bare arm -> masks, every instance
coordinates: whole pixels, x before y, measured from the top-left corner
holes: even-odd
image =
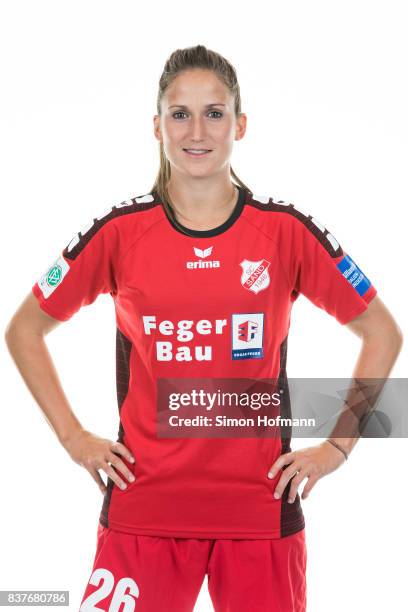
[[[353,379],[375,379],[381,384],[389,375],[401,349],[403,340],[402,332],[386,307],[377,295],[373,298],[365,312],[358,316],[345,326],[362,339],[362,343],[359,355],[352,374]],[[313,487],[320,478],[334,471],[346,460],[341,451],[326,441],[318,445],[302,449],[281,455],[274,463],[269,470],[268,477],[277,479],[277,485],[275,489],[275,496],[280,497],[291,479],[291,484],[288,499],[290,503],[294,501],[300,484],[307,476],[308,480],[302,491],[302,499],[306,499]],[[346,407],[330,438],[348,453],[352,450],[359,438],[358,434],[360,421],[358,411],[351,410]],[[351,432],[348,436],[335,437],[336,429],[342,433]],[[281,473],[283,466],[289,466]],[[352,400],[351,405],[355,406]]]
[[[130,471],[114,452],[120,453],[131,461],[131,453],[123,444],[100,438],[85,430],[75,415],[64,392],[59,377],[45,341],[45,336],[62,322],[50,316],[41,309],[35,296],[30,292],[10,320],[5,331],[5,340],[11,355],[22,377],[59,441],[75,461],[87,469],[102,491],[105,492],[105,485],[97,470],[103,468],[119,487],[123,481],[108,463],[110,463],[122,472],[130,480],[132,475]]]
[[[389,376],[403,344],[403,336],[401,330],[388,309],[377,295],[371,302],[366,311],[346,325],[349,329],[363,340],[361,350],[356,363],[354,373],[358,373],[358,377],[365,378],[385,378]]]
[[[403,339],[402,332],[391,314],[377,295],[371,302],[366,311],[346,325],[352,332],[361,338],[362,342],[360,351],[352,375],[353,379],[360,380],[364,383],[364,379],[373,379],[378,388],[378,394],[382,386],[390,374],[402,347]],[[339,423],[339,431],[353,431],[357,434],[341,438],[329,437],[339,443],[349,454],[359,439],[358,432],[360,423],[359,412],[355,409],[355,417],[353,411],[346,409],[343,421]],[[354,393],[355,399],[350,393],[351,403],[360,404],[361,416],[363,413],[364,407],[362,402],[363,394]],[[355,422],[353,427],[352,418]]]
[[[67,398],[64,392],[45,340],[46,335],[62,323],[50,316],[41,309],[34,295],[29,294],[24,300],[9,323],[6,329],[5,339],[11,355],[20,373],[28,388],[42,410],[48,423],[58,437],[59,441],[63,444],[77,431],[83,429],[80,423],[72,411]]]

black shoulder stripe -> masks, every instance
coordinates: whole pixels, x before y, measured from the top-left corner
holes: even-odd
[[[293,216],[303,223],[306,228],[311,232],[333,258],[343,255],[343,250],[340,244],[330,232],[314,217],[306,214],[296,208],[293,203],[287,203],[282,200],[275,202],[272,197],[252,195],[251,199],[249,200],[248,204],[258,209],[270,212],[283,212]]]
[[[94,218],[90,223],[77,233],[75,235],[63,251],[63,256],[73,261],[82,251],[96,233],[108,222],[112,219],[120,216],[147,210],[160,204],[153,194],[149,193],[123,201],[119,204],[114,206],[107,210],[98,217]]]

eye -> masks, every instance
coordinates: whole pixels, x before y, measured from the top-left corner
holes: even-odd
[[[174,113],[173,112],[172,117],[176,118],[176,115],[185,114],[187,114],[182,111],[178,111]]]
[[[173,117],[176,119],[178,118],[177,115],[185,115],[187,114],[183,111],[177,111],[173,113],[172,116]],[[213,110],[214,111],[209,111],[209,114],[216,113],[218,113],[219,117],[215,117],[216,119],[221,118],[223,114],[219,111]]]
[[[220,115],[219,119],[222,115],[223,114],[219,111],[213,110],[215,111],[210,111],[210,113],[218,113],[219,117]]]

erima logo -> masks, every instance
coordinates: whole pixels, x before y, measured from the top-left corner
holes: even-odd
[[[220,267],[220,261],[214,260],[202,261],[211,255],[213,247],[212,246],[205,249],[200,249],[196,247],[193,247],[195,255],[200,259],[193,261],[186,261],[186,267],[190,269],[205,268],[215,268]]]
[[[196,256],[201,258],[205,258],[209,256],[212,252],[213,247],[211,246],[206,249],[202,250],[193,246],[194,250]]]

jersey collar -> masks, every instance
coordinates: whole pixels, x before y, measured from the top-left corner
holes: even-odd
[[[223,233],[231,227],[237,220],[240,216],[250,194],[248,191],[239,185],[236,185],[239,191],[237,200],[235,206],[228,219],[218,226],[208,230],[197,230],[188,228],[184,226],[174,218],[174,215],[169,216],[163,206],[163,211],[168,221],[175,230],[183,234],[193,237],[201,237],[206,238],[215,236]],[[159,204],[161,202],[157,192],[153,191],[152,194]]]

